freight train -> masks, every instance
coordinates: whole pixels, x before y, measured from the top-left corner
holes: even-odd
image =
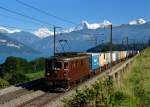
[[[133,55],[137,54],[137,51],[113,51],[112,54],[112,61],[111,60],[110,52],[98,53],[58,53],[55,57],[51,57],[46,59],[46,64],[45,79],[51,89],[68,89],[72,86],[84,80],[89,78],[94,75],[103,71],[109,68],[109,64],[112,62],[112,65],[113,65],[121,61],[125,60],[130,57],[135,56]]]

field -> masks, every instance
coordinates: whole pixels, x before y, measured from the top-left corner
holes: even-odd
[[[39,71],[34,73],[30,73],[24,74],[30,79],[28,80],[32,80],[44,77],[44,71]]]

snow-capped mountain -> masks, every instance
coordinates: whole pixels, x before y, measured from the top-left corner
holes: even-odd
[[[40,38],[44,38],[50,36],[50,35],[54,35],[54,33],[47,28],[42,28],[38,29],[38,30],[33,32],[33,34],[34,34]]]
[[[12,30],[2,27],[0,27],[0,34],[2,34],[6,35],[11,38],[20,42],[21,43],[26,44],[24,45],[30,46],[32,43],[37,41],[41,39],[41,38],[38,37],[32,33],[28,32],[26,32],[16,29]]]
[[[145,24],[147,22],[143,19],[142,18],[134,20],[133,20],[129,22],[129,25],[136,25]]]
[[[101,23],[93,23],[91,24],[86,21],[81,21],[80,25],[74,28],[76,29],[73,30],[77,30],[88,29],[94,29],[103,28],[108,26],[112,23],[110,21],[106,20],[105,20]]]
[[[74,27],[63,29],[60,30],[55,33],[61,34],[59,33],[69,33],[75,31],[77,31],[85,29],[94,29],[103,28],[108,26],[112,23],[110,21],[106,20],[102,21],[104,22],[98,23],[93,23],[91,24],[86,21],[80,21],[82,22],[78,25]],[[37,31],[31,32],[40,38],[42,39],[47,37],[50,36],[54,35],[54,32],[49,30],[48,28],[39,28]]]
[[[81,21],[81,23],[80,24],[76,26],[71,28],[65,29],[58,33],[69,33],[75,31],[77,31],[85,29],[91,29],[95,30],[93,29],[103,28],[108,26],[112,23],[110,21],[106,20],[102,21],[104,22],[98,23],[89,23],[86,21]]]
[[[21,30],[19,29],[11,30],[4,27],[1,27],[0,25],[0,33],[12,33],[21,32]]]
[[[22,32],[9,33],[5,33],[6,36],[7,34],[7,36],[16,40],[20,42],[21,43],[26,44],[24,45],[30,46],[35,42],[39,41],[41,38],[38,37],[32,33],[28,32],[20,31]]]

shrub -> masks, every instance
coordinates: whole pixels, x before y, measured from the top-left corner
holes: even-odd
[[[9,86],[9,83],[3,79],[0,78],[0,89],[5,88]]]

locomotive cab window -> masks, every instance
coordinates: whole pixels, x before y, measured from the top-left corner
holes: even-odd
[[[62,67],[62,63],[60,62],[54,62],[54,69],[56,70],[60,70]]]
[[[68,62],[64,62],[64,69],[68,69]]]

